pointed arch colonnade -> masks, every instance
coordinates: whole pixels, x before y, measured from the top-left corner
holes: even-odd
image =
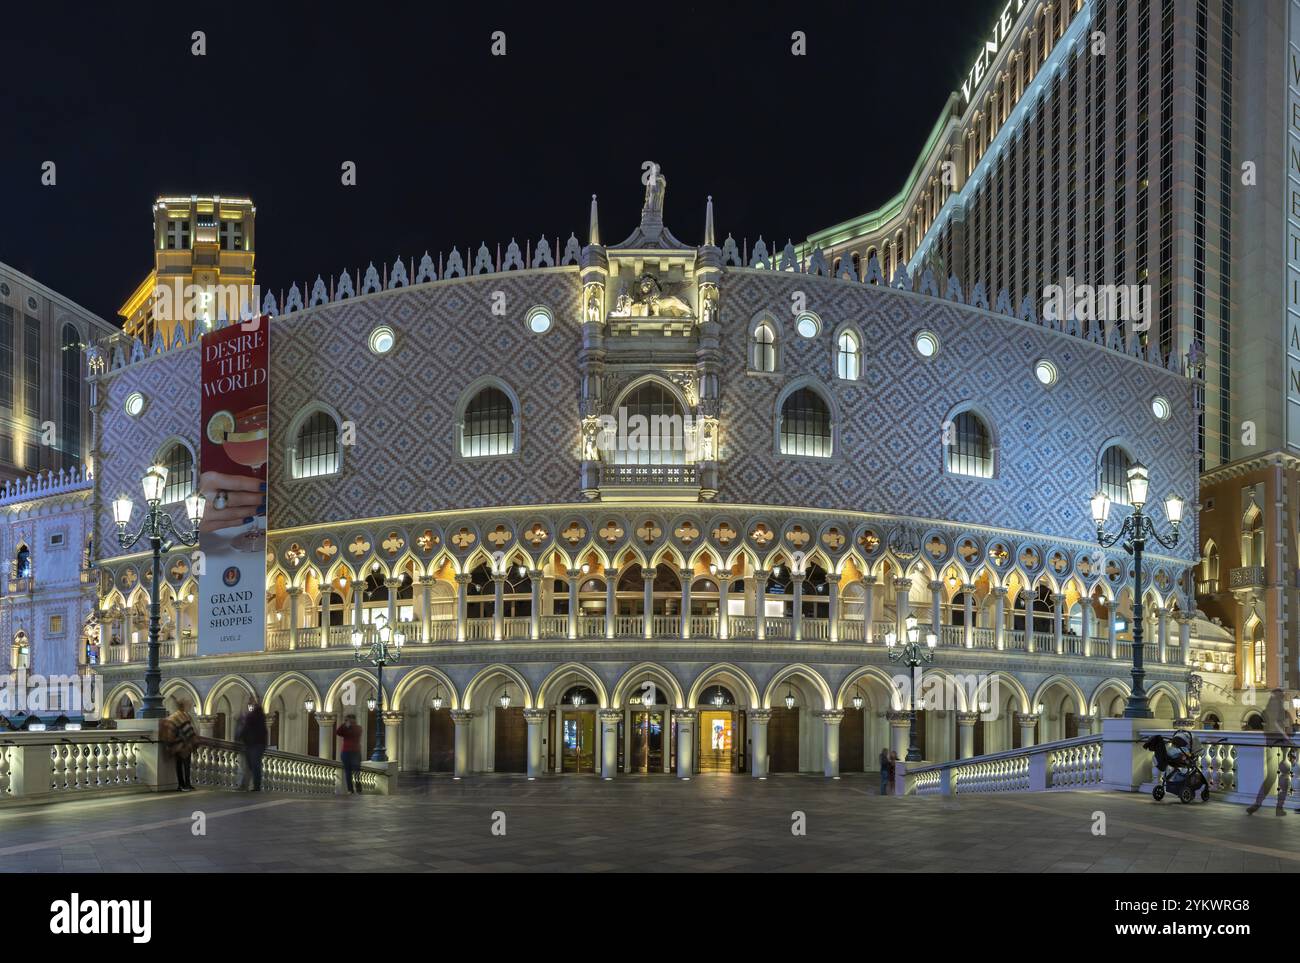
[[[183,698],[195,706],[202,735],[231,740],[239,714],[258,701],[269,715],[272,743],[286,751],[336,758],[334,730],[347,714],[355,715],[371,746],[379,724],[384,726],[389,755],[403,771],[445,773],[457,777],[483,772],[517,772],[533,778],[548,774],[664,773],[687,779],[697,773],[744,772],[763,779],[770,773],[818,773],[834,779],[845,773],[875,771],[881,749],[906,750],[908,735],[907,695],[888,667],[873,666],[752,663],[670,664],[654,661],[569,663],[405,664],[387,672],[381,710],[366,708],[376,693],[374,675],[366,668],[237,673],[197,678],[167,677],[162,692],[170,705]],[[1096,732],[1100,718],[1120,715],[1129,689],[1121,673],[1082,679],[1058,673],[1035,674],[1001,671],[963,678],[946,668],[929,668],[919,698],[918,729],[926,760],[945,761]],[[109,680],[106,704],[116,716],[129,716],[143,699],[137,682]],[[1179,718],[1185,709],[1178,687],[1169,679],[1149,684],[1157,715]]]

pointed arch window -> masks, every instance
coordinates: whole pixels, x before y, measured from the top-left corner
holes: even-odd
[[[465,407],[461,428],[461,453],[463,457],[487,457],[509,455],[515,451],[516,431],[516,412],[513,400],[502,388],[495,385],[488,385],[477,392]]]
[[[802,387],[790,393],[783,401],[780,410],[779,449],[782,454],[812,457],[831,457],[833,453],[832,419],[829,407],[824,397],[811,387]]]
[[[769,321],[764,320],[755,327],[751,335],[750,352],[750,366],[752,370],[760,372],[773,372],[777,370],[777,342],[775,329]]]
[[[323,410],[316,410],[307,416],[298,427],[291,455],[292,477],[296,479],[317,477],[336,473],[340,470],[341,460],[339,438],[339,425],[331,414]]]
[[[680,465],[686,463],[685,422],[683,410],[676,397],[668,387],[658,381],[647,381],[633,388],[619,403],[620,415],[626,420],[627,432],[621,432],[612,454],[614,463],[624,465]]]
[[[1119,445],[1111,445],[1102,452],[1099,468],[1099,486],[1101,491],[1106,494],[1113,504],[1129,505],[1127,474],[1132,461],[1127,451]]]
[[[1201,563],[1202,575],[1202,584],[1199,591],[1203,594],[1212,594],[1218,592],[1220,560],[1219,552],[1216,543],[1212,540],[1207,541],[1204,555]]]
[[[857,333],[851,330],[845,330],[839,334],[836,344],[836,376],[842,380],[858,381],[861,374],[861,344]]]
[[[1264,539],[1263,516],[1257,505],[1252,504],[1245,514],[1242,527],[1242,564],[1246,567],[1262,567],[1264,563]]]
[[[980,416],[971,410],[959,412],[952,420],[951,430],[945,432],[945,469],[951,473],[983,478],[993,478],[995,465],[992,436],[988,426]]]
[[[167,469],[167,478],[162,497],[163,504],[170,504],[182,501],[194,492],[194,458],[189,448],[181,442],[175,442],[158,456],[157,461]]]

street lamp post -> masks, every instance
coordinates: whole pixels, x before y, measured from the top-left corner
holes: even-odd
[[[119,544],[123,550],[128,550],[142,538],[148,538],[152,555],[152,576],[149,587],[149,632],[142,718],[162,718],[166,716],[161,694],[161,672],[159,662],[160,605],[159,596],[162,579],[162,555],[176,544],[191,546],[198,543],[198,530],[205,507],[205,497],[195,491],[185,499],[186,513],[192,527],[184,531],[178,529],[170,513],[161,509],[168,471],[163,465],[153,465],[145,473],[142,484],[147,510],[140,527],[135,533],[128,535],[126,530],[133,511],[133,500],[124,493],[112,502],[112,508]]]
[[[385,725],[383,719],[383,670],[385,665],[400,661],[401,648],[405,641],[404,633],[399,630],[393,632],[387,624],[387,616],[381,614],[377,618],[383,620],[374,636],[368,649],[363,648],[364,634],[360,625],[356,626],[351,635],[355,658],[358,663],[368,663],[376,668],[378,697],[375,701],[376,716],[374,749],[370,758],[371,762],[387,762]]]
[[[1133,593],[1132,689],[1124,711],[1124,718],[1153,718],[1144,686],[1143,609],[1142,602],[1142,558],[1146,539],[1150,537],[1167,550],[1178,544],[1184,503],[1181,497],[1171,493],[1165,497],[1166,514],[1173,531],[1167,540],[1156,531],[1151,517],[1144,513],[1149,484],[1149,471],[1140,463],[1135,463],[1127,471],[1127,485],[1132,512],[1124,521],[1120,530],[1113,535],[1106,535],[1104,529],[1110,511],[1110,497],[1102,490],[1091,497],[1092,516],[1096,525],[1098,545],[1109,547],[1122,541],[1123,548],[1134,558]]]
[[[897,634],[891,631],[886,636],[885,642],[890,662],[902,662],[907,665],[913,677],[917,668],[933,662],[933,652],[938,640],[932,629],[925,634],[924,645],[920,640],[921,632],[915,615],[906,618],[906,643],[899,648]],[[906,757],[906,762],[918,762],[923,760],[923,754],[917,743],[916,720],[916,690],[919,682],[914,678],[909,683],[910,704],[909,735],[909,747]]]

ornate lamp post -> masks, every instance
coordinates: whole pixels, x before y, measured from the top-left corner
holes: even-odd
[[[363,648],[364,634],[360,626],[355,627],[351,635],[356,662],[372,664],[376,668],[378,699],[368,701],[368,706],[376,711],[376,729],[374,747],[369,761],[376,762],[387,762],[385,726],[382,716],[383,710],[383,670],[385,665],[400,661],[401,648],[405,641],[404,632],[390,630],[385,614],[377,618],[383,620],[374,636],[368,649]]]
[[[907,616],[906,629],[907,642],[899,648],[897,634],[891,631],[886,636],[885,642],[890,662],[904,662],[914,677],[916,668],[933,662],[934,655],[933,651],[938,642],[934,631],[927,631],[922,645],[920,638],[921,633],[916,616]],[[914,762],[923,761],[923,754],[917,743],[916,722],[916,679],[909,687],[910,693],[909,747],[905,761]]]
[[[1133,686],[1124,711],[1124,718],[1153,718],[1144,684],[1143,614],[1142,597],[1142,559],[1146,538],[1150,537],[1167,550],[1178,544],[1184,501],[1181,497],[1171,493],[1165,497],[1166,514],[1173,531],[1167,540],[1156,531],[1151,517],[1143,512],[1149,485],[1149,472],[1140,462],[1127,469],[1127,484],[1132,512],[1124,521],[1120,531],[1110,537],[1103,531],[1110,511],[1110,499],[1103,490],[1091,497],[1091,509],[1097,532],[1097,541],[1103,547],[1109,547],[1123,540],[1123,549],[1134,557],[1132,671]]]
[[[133,500],[124,493],[112,502],[112,508],[119,544],[123,550],[128,550],[142,538],[148,538],[152,555],[152,577],[149,588],[150,605],[145,694],[141,718],[162,718],[166,716],[161,694],[161,672],[159,663],[160,589],[162,578],[162,555],[176,544],[191,546],[198,543],[198,529],[205,509],[205,496],[196,492],[185,498],[186,513],[192,527],[184,531],[177,528],[171,515],[161,509],[168,471],[163,465],[153,465],[145,473],[142,484],[147,510],[140,527],[135,533],[128,535],[126,530],[133,511]]]

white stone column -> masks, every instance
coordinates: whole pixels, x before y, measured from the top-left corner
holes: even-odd
[[[454,776],[459,778],[469,774],[470,768],[470,727],[474,713],[469,710],[457,709],[450,712],[454,726]]]
[[[527,725],[527,776],[530,780],[535,779],[543,773],[543,754],[542,749],[544,728],[548,713],[545,709],[525,709],[523,714]]]
[[[606,595],[606,638],[615,638],[617,623],[617,612],[616,589],[619,572],[615,569],[605,569]]]
[[[751,746],[751,771],[753,778],[766,779],[768,772],[768,727],[772,713],[770,709],[750,709],[747,716]]]
[[[1036,597],[1036,593],[1031,593],[1029,589],[1021,589],[1020,594],[1023,605],[1025,630],[1024,628],[1026,649],[1028,653],[1036,652],[1034,625],[1034,604]]]
[[[906,639],[906,620],[910,612],[910,594],[911,580],[907,578],[896,578],[893,582],[895,593],[896,614],[894,631],[901,644]]]
[[[400,729],[403,719],[401,712],[396,710],[389,710],[382,713],[382,718],[385,729],[385,749],[389,762],[397,764],[400,771]]]
[[[330,599],[332,591],[332,585],[328,582],[322,582],[318,608],[318,622],[320,633],[320,648],[328,648],[328,637],[330,629]]]
[[[828,641],[834,643],[839,641],[838,625],[840,617],[839,590],[839,576],[832,574],[827,578],[828,604]]]
[[[938,638],[938,643],[942,644],[942,599],[943,581],[937,579],[929,581],[929,588],[931,595],[931,622],[932,630]]]
[[[1055,652],[1058,656],[1064,653],[1063,617],[1066,595],[1055,592],[1052,596],[1053,606],[1053,627]]]
[[[1118,657],[1118,645],[1116,623],[1116,614],[1117,602],[1113,600],[1106,600],[1105,604],[1107,611],[1107,616],[1108,628],[1107,632],[1109,653],[1109,658],[1115,661]]]
[[[402,578],[389,578],[385,580],[385,585],[388,591],[387,624],[391,632],[396,632],[398,611],[397,602],[397,593],[402,584]]]
[[[1084,715],[1077,718],[1078,736],[1093,735],[1095,721],[1095,717],[1090,715]]]
[[[298,617],[299,599],[303,590],[298,586],[289,586],[286,590],[289,602],[289,648],[292,650],[297,648],[298,632]],[[175,630],[177,649],[179,655],[179,622],[176,623]]]
[[[540,639],[540,625],[543,578],[543,571],[535,569],[529,571],[531,592],[530,639],[535,640]]]
[[[840,775],[840,734],[841,724],[845,715],[844,710],[824,710],[816,713],[823,721],[823,765],[824,777],[838,779]]]
[[[900,760],[904,760],[909,749],[911,713],[906,710],[892,710],[885,713],[890,725],[891,735],[891,749],[896,752]]]
[[[334,756],[334,734],[337,721],[337,714],[330,712],[316,712],[315,719],[318,729],[318,756],[325,760],[332,760]]]
[[[1189,664],[1190,658],[1189,649],[1190,637],[1191,617],[1184,613],[1180,613],[1175,616],[1178,624],[1179,645],[1178,664],[1185,665]]]
[[[643,609],[644,613],[643,624],[643,638],[648,639],[653,638],[653,586],[656,573],[656,567],[652,566],[642,568],[643,586]]]
[[[1090,642],[1092,629],[1091,622],[1093,613],[1091,600],[1090,596],[1083,596],[1079,602],[1081,611],[1080,632],[1083,642],[1083,657],[1091,657],[1091,647]]]
[[[173,646],[174,658],[180,658],[182,654],[181,649],[183,607],[184,603],[183,598],[178,594],[173,601],[174,648]],[[84,652],[78,652],[79,662],[84,658]]]
[[[694,764],[695,731],[697,711],[693,709],[674,710],[678,729],[677,750],[678,770],[677,774],[679,778],[688,780],[692,777]]]
[[[1158,623],[1157,635],[1158,643],[1158,655],[1160,663],[1167,663],[1168,659],[1168,650],[1167,646],[1168,634],[1168,623],[1169,609],[1162,606],[1157,609]]]
[[[690,569],[682,568],[678,573],[681,586],[681,604],[680,635],[683,640],[691,638],[691,585],[692,573]]]
[[[364,575],[361,575],[353,580],[352,585],[353,617],[353,627],[360,627],[363,625],[362,608],[364,589],[366,582]]]
[[[762,642],[765,638],[766,583],[770,573],[766,570],[756,569],[753,574],[755,603],[755,639]]]
[[[974,632],[974,603],[976,587],[973,583],[963,583],[962,588],[964,603],[964,610],[963,643],[967,649],[973,648]]]
[[[1039,720],[1039,716],[1035,714],[1023,714],[1018,714],[1017,721],[1020,727],[1021,737],[1021,749],[1036,746],[1036,733]]]
[[[802,604],[803,588],[806,577],[805,572],[791,572],[792,600],[791,638],[795,641],[800,641],[802,637]]]
[[[566,574],[569,602],[568,606],[567,637],[571,640],[578,639],[579,597],[579,592],[582,575],[581,569],[567,569]]]
[[[432,599],[432,588],[434,580],[434,576],[422,575],[417,580],[420,586],[421,598],[421,641],[428,643],[432,641],[432,615],[431,611]]]
[[[494,640],[501,641],[504,637],[504,590],[505,576],[501,574],[492,574],[494,591],[493,629]]]
[[[863,634],[864,644],[872,644],[873,638],[874,626],[873,622],[875,589],[877,581],[877,576],[867,576],[861,579],[864,591],[863,600],[864,610],[863,615],[864,625]]]
[[[214,738],[214,731],[216,722],[218,717],[210,715],[200,715],[195,718],[198,724],[198,733],[201,738]]]
[[[467,589],[472,579],[471,574],[456,574],[455,579],[457,587],[456,620],[456,640],[462,642],[466,640],[467,606]]]
[[[975,735],[975,726],[980,724],[980,714],[976,712],[959,712],[957,715],[960,759],[968,759],[974,757]]]
[[[1000,651],[1004,650],[1006,646],[1005,641],[1005,603],[1008,590],[1005,586],[994,586],[991,590],[995,600],[995,621],[994,625],[995,641],[995,648]]]
[[[606,708],[598,710],[598,719],[602,732],[602,753],[601,772],[602,778],[609,780],[613,778],[617,771],[618,740],[617,735],[617,726],[623,715],[622,710]]]
[[[717,581],[719,592],[718,633],[718,638],[724,640],[729,638],[728,593],[729,591],[730,573],[720,569],[717,575]]]

